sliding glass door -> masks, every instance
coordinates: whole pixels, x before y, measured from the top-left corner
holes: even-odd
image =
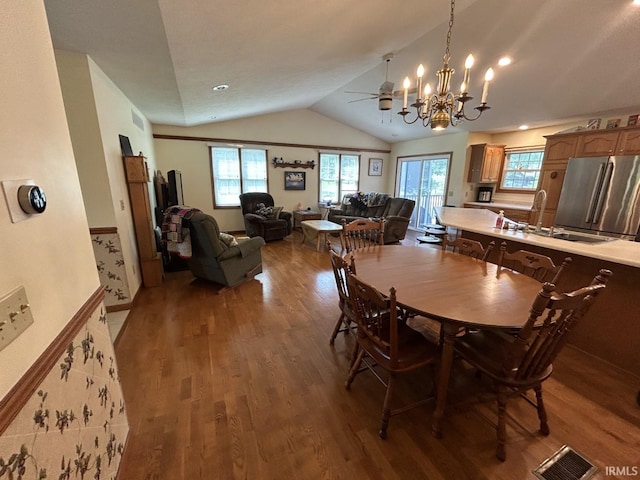
[[[398,157],[398,175],[397,196],[414,200],[416,205],[410,221],[409,227],[415,229],[421,229],[424,224],[436,223],[433,207],[444,205],[447,191],[449,168],[451,154],[442,154],[425,156],[403,157]]]

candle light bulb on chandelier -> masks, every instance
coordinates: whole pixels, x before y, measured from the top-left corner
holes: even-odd
[[[488,90],[490,81],[493,80],[494,74],[493,69],[489,68],[486,73],[485,76],[485,80],[482,93],[481,104],[486,104],[486,102],[488,94]]]
[[[461,87],[460,91],[461,95],[468,93],[468,89],[470,73],[470,70],[473,65],[474,61],[473,55],[469,54],[465,61],[465,65],[464,78]]]
[[[422,88],[422,79],[424,75],[425,71],[424,66],[420,64],[417,69],[417,97],[420,101],[420,97]]]
[[[403,84],[403,90],[404,88],[403,97],[403,110],[407,108],[408,96],[408,90],[410,87],[410,81],[409,77],[405,77]]]
[[[472,54],[470,54],[466,57],[465,64],[465,69],[469,69],[473,66],[474,62],[474,58]]]

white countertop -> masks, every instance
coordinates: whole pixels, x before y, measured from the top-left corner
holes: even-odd
[[[528,211],[532,209],[532,204],[520,203],[501,202],[491,202],[490,203],[484,202],[464,202],[465,206],[467,204],[476,206],[480,206],[486,208],[510,209],[519,210],[523,210]]]
[[[435,211],[439,221],[442,225],[454,227],[458,229],[494,237],[498,239],[517,241],[522,243],[603,260],[635,267],[640,267],[640,242],[636,242],[624,240],[616,240],[599,243],[576,242],[546,237],[520,231],[499,230],[494,228],[497,214],[486,209],[481,209],[446,207],[436,207]]]

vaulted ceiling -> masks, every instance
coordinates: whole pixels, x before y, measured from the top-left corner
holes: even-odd
[[[435,72],[442,64],[450,6],[448,0],[359,1],[349,0],[237,0],[225,3],[206,0],[63,0],[45,0],[54,47],[88,54],[152,123],[191,126],[305,107],[392,143],[432,134],[429,128],[404,124],[397,112],[402,108],[402,97],[395,99],[392,111],[379,112],[377,99],[351,102],[368,96],[344,91],[376,92],[385,79],[384,53],[395,54],[389,65],[389,80],[400,90],[404,76],[414,76],[418,62],[427,66],[426,78],[435,85]],[[480,96],[484,71],[491,65],[497,71],[487,99],[492,108],[478,120],[455,128],[486,132],[511,130],[524,123],[534,126],[563,123],[587,116],[607,116],[640,112],[640,43],[638,34],[640,7],[627,0],[457,0],[451,47],[451,66],[457,70],[451,86],[459,87],[466,53],[473,53],[476,60],[471,76],[472,107]],[[511,66],[496,68],[497,60],[505,54],[513,58]],[[214,93],[213,85],[228,84],[229,90]]]

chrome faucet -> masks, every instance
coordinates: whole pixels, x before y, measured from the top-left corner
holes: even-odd
[[[536,223],[535,231],[540,232],[542,228],[542,218],[545,208],[546,210],[547,197],[547,193],[543,188],[535,194],[533,202],[533,207],[535,211],[537,201],[539,196],[541,197],[540,206]]]

